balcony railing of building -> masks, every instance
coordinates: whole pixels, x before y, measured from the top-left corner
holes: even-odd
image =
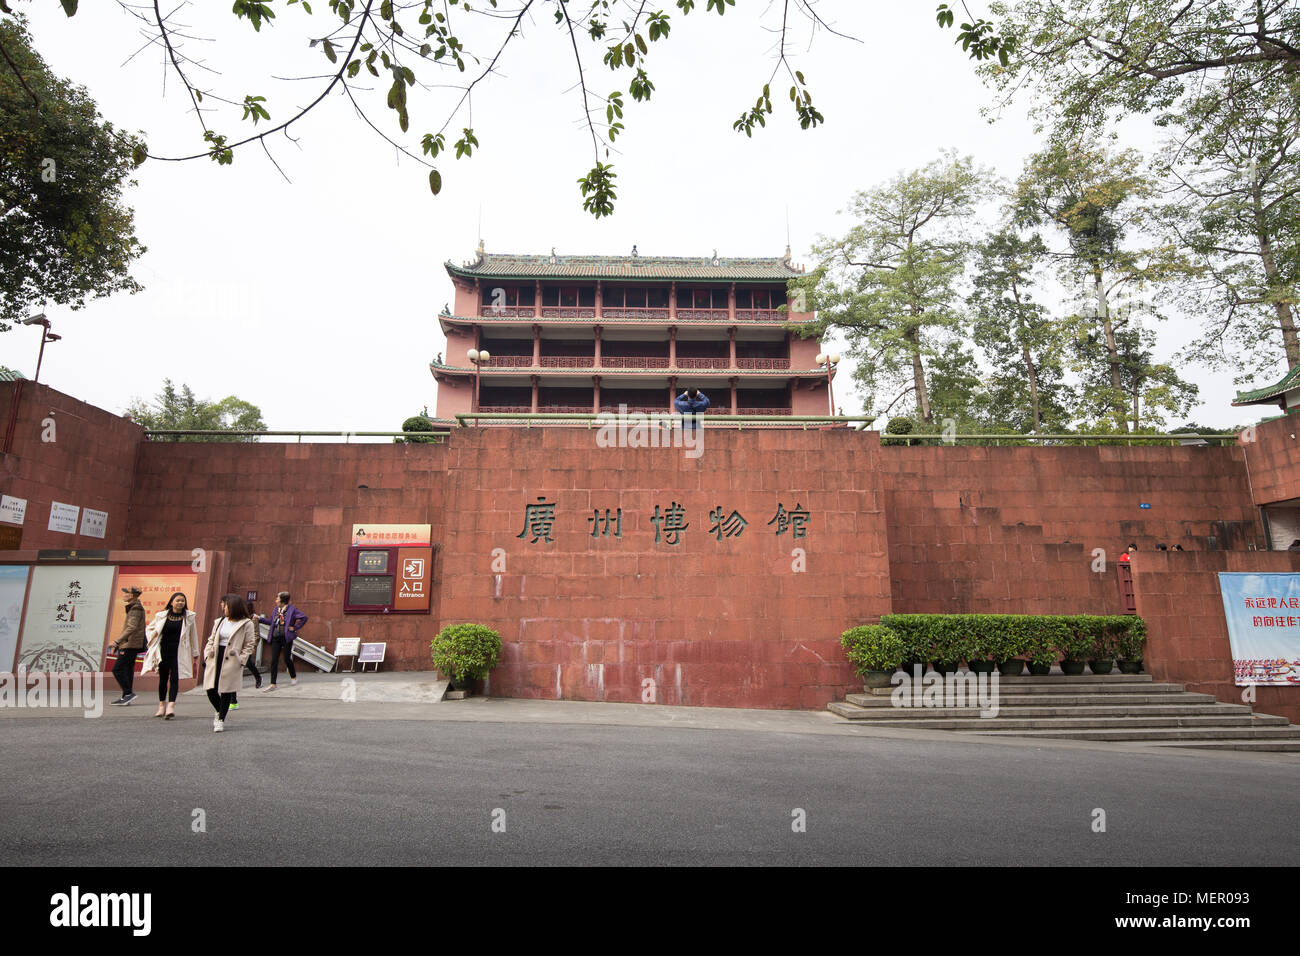
[[[755,323],[784,323],[792,319],[788,312],[775,309],[755,309],[737,308],[733,311],[727,308],[691,308],[637,307],[553,306],[514,305],[498,306],[484,304],[476,317],[490,319],[513,318],[563,318],[669,322],[674,320],[688,322],[701,321]]]
[[[540,356],[540,366],[534,366],[532,355],[502,355],[492,352],[492,358],[484,368],[595,368],[618,369],[667,369],[671,367],[669,358],[665,356],[614,356],[602,355],[598,365],[594,356]],[[738,357],[735,366],[730,365],[727,357],[707,358],[678,356],[676,368],[699,370],[704,369],[779,370],[790,369],[791,363],[789,357]],[[821,371],[814,368],[807,371]],[[490,340],[487,347],[491,350]]]

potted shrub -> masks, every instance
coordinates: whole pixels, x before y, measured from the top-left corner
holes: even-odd
[[[1071,617],[1066,620],[1066,629],[1061,637],[1058,649],[1062,655],[1061,667],[1063,674],[1073,676],[1082,675],[1087,661],[1091,656],[1096,642],[1095,629],[1085,620],[1079,617]]]
[[[1061,638],[1067,631],[1060,621],[1048,618],[1037,618],[1027,641],[1025,653],[1028,657],[1028,668],[1031,675],[1045,676],[1050,674],[1052,666],[1057,660],[1058,652],[1057,648]]]
[[[848,659],[863,679],[865,689],[888,687],[893,673],[902,662],[906,651],[906,645],[900,636],[888,626],[878,624],[860,626],[847,630],[842,634],[841,643]]]
[[[1023,616],[1000,615],[989,619],[989,631],[991,635],[991,653],[1000,673],[1004,676],[1016,676],[1023,673],[1025,662],[1018,657],[1028,649]]]
[[[498,633],[483,625],[466,623],[445,627],[431,643],[432,665],[451,681],[450,699],[458,699],[469,695],[475,683],[485,678],[498,662],[501,650],[501,641]]]
[[[1143,648],[1146,638],[1145,622],[1140,617],[1126,617],[1124,629],[1119,634],[1116,641],[1121,673],[1136,674],[1142,671]]]
[[[1108,675],[1113,670],[1115,653],[1115,636],[1113,626],[1108,619],[1104,619],[1095,633],[1092,654],[1087,664],[1095,675]]]
[[[968,668],[975,673],[991,673],[995,665],[993,659],[993,642],[985,629],[973,615],[968,617],[968,624],[962,645]]]

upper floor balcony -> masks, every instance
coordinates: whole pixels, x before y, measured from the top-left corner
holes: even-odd
[[[539,282],[531,284],[483,284],[478,289],[478,317],[499,319],[506,318],[577,319],[655,323],[694,322],[783,323],[792,320],[784,287],[735,284],[702,286],[667,283],[656,285],[632,285],[601,283],[565,285]]]

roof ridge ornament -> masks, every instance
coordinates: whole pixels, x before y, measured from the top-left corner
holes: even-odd
[[[551,250],[549,263],[552,265],[556,265],[558,261],[555,247],[552,245]]]
[[[477,257],[475,264],[481,264],[485,258],[485,245],[484,240],[480,237],[476,251]]]
[[[720,262],[716,248],[713,248],[712,262],[711,264],[715,267],[720,266]]]

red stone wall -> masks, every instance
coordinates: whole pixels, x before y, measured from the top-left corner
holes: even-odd
[[[692,460],[679,448],[599,448],[594,430],[558,429],[513,430],[483,429],[455,433],[448,451],[447,502],[442,608],[444,622],[479,621],[499,629],[506,644],[502,662],[491,678],[491,692],[508,696],[640,701],[649,679],[661,704],[817,708],[861,685],[843,659],[838,637],[847,627],[875,620],[891,607],[876,436],[844,431],[708,432],[703,455]],[[523,537],[525,506],[541,496],[556,505],[551,542]],[[655,540],[654,509],[666,512],[674,501],[685,507],[688,527],[677,546]],[[769,524],[778,506],[810,512],[806,536],[798,540]],[[749,525],[735,538],[711,534],[710,510],[739,511]],[[622,509],[622,538],[591,536],[593,509]],[[796,546],[805,552],[806,571],[793,571]],[[493,570],[493,550],[505,559],[500,579]]]
[[[266,613],[281,589],[311,618],[301,636],[331,652],[337,637],[359,636],[368,641],[388,641],[387,666],[399,669],[429,669],[428,642],[436,631],[435,616],[344,615],[342,610],[350,536],[353,523],[429,523],[441,528],[441,493],[446,447],[432,444],[240,444],[146,442],[141,449],[129,535],[134,549],[205,549],[230,551],[229,589],[234,592],[259,591],[258,612]],[[435,555],[435,576],[441,560]]]
[[[1131,541],[1145,554],[1159,543],[1180,544],[1188,551],[1245,547],[1262,542],[1239,449],[1210,447],[948,447],[886,446],[881,448],[889,532],[893,603],[897,613],[1122,613],[1112,565]],[[1093,570],[1094,548],[1106,550],[1108,565],[1104,574]]]
[[[1255,441],[1245,441],[1239,447],[1243,450],[1255,501],[1260,505],[1300,498],[1300,437],[1300,417],[1294,415],[1264,423],[1256,427],[1253,434]]]
[[[1221,701],[1241,704],[1243,688],[1234,686],[1232,655],[1217,574],[1221,572],[1300,573],[1300,553],[1260,551],[1245,552],[1159,553],[1139,556],[1133,565],[1138,612],[1148,624],[1148,642],[1143,665],[1156,679],[1184,683],[1188,690],[1213,694]],[[1294,723],[1300,723],[1300,689],[1293,687],[1257,687],[1254,707],[1257,712],[1284,716]]]
[[[18,405],[18,415],[10,454],[0,454],[0,492],[28,500],[22,538],[22,549],[118,549],[126,546],[129,508],[137,448],[144,438],[142,429],[123,418],[74,399],[44,385],[24,381]],[[80,535],[80,512],[76,535],[48,530],[51,501],[107,512],[106,538]],[[0,383],[0,443],[8,426],[18,383]]]

